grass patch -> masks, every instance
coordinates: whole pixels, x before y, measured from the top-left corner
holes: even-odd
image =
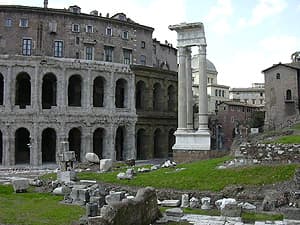
[[[296,130],[300,130],[300,123],[296,124],[291,127],[291,129]]]
[[[242,220],[245,222],[249,223],[254,223],[256,221],[274,221],[278,220],[279,221],[283,220],[283,215],[279,214],[273,214],[261,213],[257,213],[243,212],[242,215]]]
[[[84,216],[85,209],[79,206],[73,206],[60,204],[59,201],[63,200],[63,196],[54,196],[51,194],[45,194],[29,192],[27,193],[14,193],[12,186],[8,186],[0,185],[0,224],[7,224],[30,225],[59,225],[63,224],[67,225],[74,221],[78,220],[83,214]]]
[[[180,190],[205,190],[220,191],[225,187],[231,185],[257,185],[270,184],[290,179],[292,177],[297,166],[292,164],[288,165],[264,166],[261,165],[243,168],[223,169],[216,169],[217,166],[230,158],[228,157],[213,159],[186,164],[181,164],[176,167],[186,169],[177,172],[174,168],[165,168],[148,173],[140,174],[132,180],[118,180],[116,176],[119,172],[125,170],[116,171],[108,173],[102,173],[83,172],[78,174],[79,179],[89,179],[118,184],[122,185],[141,186],[139,187],[151,186],[157,188],[170,188]]]
[[[287,135],[289,136],[285,136],[281,137],[274,141],[274,143],[289,144],[300,144],[300,135]]]

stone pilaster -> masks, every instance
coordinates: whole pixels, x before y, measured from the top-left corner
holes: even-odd
[[[32,130],[30,133],[30,165],[35,166],[43,165],[42,164],[42,157],[41,138],[41,134],[39,131],[39,127],[37,123],[34,123],[32,129]]]
[[[39,99],[42,98],[42,97],[39,92],[39,80],[43,78],[40,78],[39,70],[39,66],[37,64],[34,69],[34,76],[32,76],[31,81],[31,108],[35,110],[35,111],[39,111],[40,106],[39,101],[40,103]]]
[[[67,79],[65,75],[67,69],[63,68],[61,74],[58,78],[57,89],[58,107],[60,110],[61,111],[65,111],[65,110],[67,107],[68,89],[67,83]]]
[[[93,102],[92,101],[92,97],[93,81],[91,81],[91,72],[90,68],[87,72],[87,77],[86,77],[82,80],[84,81],[83,84],[82,93],[84,94],[83,101],[83,107],[87,109],[91,109],[92,107]]]
[[[136,153],[135,136],[135,128],[134,124],[130,123],[127,127],[126,125],[126,141],[124,143],[125,150],[124,155],[124,159],[136,159]]]
[[[86,161],[85,157],[86,153],[91,152],[93,152],[92,143],[92,136],[90,127],[83,127],[82,130],[82,135],[81,152],[81,161],[84,162]]]
[[[14,89],[13,90],[11,82],[12,78],[12,68],[10,65],[7,69],[6,77],[5,75],[4,78],[4,101],[5,109],[7,112],[11,110],[12,108],[13,101],[12,100],[12,92]]]

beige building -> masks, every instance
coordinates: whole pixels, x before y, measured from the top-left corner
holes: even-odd
[[[211,61],[207,60],[206,62],[207,68],[207,83],[208,105],[208,113],[210,114],[214,114],[218,103],[219,105],[221,102],[228,101],[229,99],[229,86],[222,85],[218,83],[217,77],[218,73],[214,65]],[[199,65],[198,55],[194,55],[192,59],[192,69],[193,89],[194,99],[198,99],[197,98],[198,94],[199,79],[198,75],[198,63]],[[195,103],[199,101],[195,100]]]
[[[238,102],[259,106],[259,107],[264,106],[265,102],[265,94],[264,83],[254,83],[253,82],[252,87],[246,88],[230,88],[229,92],[229,96],[230,100]]]
[[[300,109],[300,61],[296,57],[292,63],[281,64],[283,63],[276,64],[262,71],[264,73],[265,83],[265,108],[266,112],[265,117],[265,125],[266,129],[276,129],[288,126],[294,123],[300,119],[299,113]]]
[[[176,110],[177,76],[176,49],[152,39],[153,28],[136,23],[122,13],[104,17],[96,11],[87,14],[81,13],[80,7],[72,6],[67,9],[48,9],[46,3],[44,8],[21,6],[0,6],[0,161],[2,165],[7,166],[18,164],[37,166],[47,163],[55,163],[63,141],[69,141],[69,149],[75,151],[77,160],[84,161],[85,152],[94,152],[101,158],[111,158],[115,160],[138,158],[164,157],[168,155],[169,146],[173,140],[173,132],[177,126],[177,117]],[[150,143],[146,150],[142,148],[145,143]]]

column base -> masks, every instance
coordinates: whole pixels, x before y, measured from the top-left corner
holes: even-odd
[[[210,135],[209,131],[199,130],[197,131],[185,129],[177,129],[174,135],[176,136],[176,140],[175,145],[171,148],[174,150],[182,150],[201,151],[205,151],[210,150]]]

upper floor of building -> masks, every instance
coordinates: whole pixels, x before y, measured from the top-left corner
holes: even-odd
[[[263,106],[265,103],[265,89],[263,84],[260,84],[256,83],[251,86],[253,87],[245,88],[230,88],[229,93],[229,97],[232,101],[255,105],[259,106]]]
[[[160,67],[175,71],[177,70],[177,62],[176,49],[171,46],[166,46],[153,39],[152,35],[154,28],[136,23],[123,13],[119,13],[110,17],[109,15],[103,16],[96,11],[93,11],[89,14],[81,13],[80,7],[76,6],[70,6],[69,9],[56,9],[20,6],[0,5],[0,53],[6,55],[45,56],[90,60],[112,62],[126,64],[133,64]]]

